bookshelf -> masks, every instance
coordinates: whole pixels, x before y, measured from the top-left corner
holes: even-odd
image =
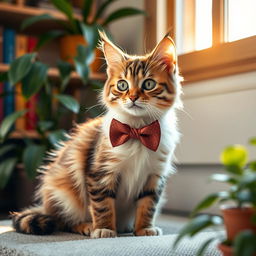
[[[32,131],[28,130],[15,130],[17,131],[13,131],[11,134],[10,138],[13,139],[29,138],[33,138],[34,139],[39,138],[39,135],[37,131],[31,130]]]
[[[106,75],[103,73],[91,73],[90,76],[91,79],[99,80],[104,81],[106,79]],[[54,79],[58,79],[59,75],[58,69],[56,68],[49,68],[48,74],[49,76],[50,77]],[[76,84],[81,84],[81,80],[76,72],[72,72],[71,77],[71,83]],[[8,71],[9,65],[7,64],[0,63],[0,73],[2,73]]]
[[[61,13],[57,11],[53,10],[37,8],[36,7],[22,6],[15,4],[4,3],[0,3],[0,24],[4,25],[5,26],[7,25],[18,31],[19,31],[21,23],[27,18],[44,14],[46,13],[54,17],[59,20],[64,21],[66,20],[66,17]],[[47,31],[48,28],[54,28],[59,29],[62,27],[54,21],[52,20],[45,20],[41,22],[34,25],[29,29],[27,29],[24,33],[31,33],[35,34],[40,33]],[[79,18],[81,17],[77,14],[76,13],[75,17]]]
[[[38,35],[39,33],[43,33],[51,29],[60,29],[62,28],[60,24],[53,20],[46,20],[37,23],[33,25],[27,29],[23,31],[20,30],[20,26],[24,20],[30,17],[33,17],[47,13],[55,18],[60,21],[65,22],[66,18],[63,14],[56,10],[52,9],[45,9],[41,8],[15,4],[0,2],[0,25],[9,27],[15,30],[19,33],[27,35]],[[31,138],[39,138],[37,131],[31,130],[16,130],[11,133],[10,138],[14,139]],[[79,76],[76,72],[72,72],[70,82],[70,87],[74,89],[72,89],[75,97],[79,96],[81,92],[81,88],[82,82]],[[90,79],[102,81],[106,81],[106,75],[101,72],[95,72],[90,74]],[[48,76],[52,79],[59,80],[59,73],[58,69],[54,67],[50,67],[48,71]],[[8,71],[9,65],[0,62],[0,73]],[[53,48],[47,48],[47,47],[42,50],[54,55],[55,53]],[[79,19],[81,19],[80,15],[75,13],[74,16]],[[58,43],[56,40],[56,44]]]

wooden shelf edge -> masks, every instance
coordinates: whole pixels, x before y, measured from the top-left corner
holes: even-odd
[[[102,81],[106,80],[106,75],[103,73],[91,73],[90,75],[90,79],[96,80],[100,80]],[[48,73],[49,77],[55,78],[59,78],[59,72],[57,68],[49,68]],[[8,64],[0,63],[0,73],[2,73],[8,71],[9,67],[9,65]],[[74,81],[81,81],[80,77],[79,76],[76,72],[72,72],[71,77],[71,82]]]
[[[19,130],[11,132],[10,137],[12,139],[19,139],[28,137],[29,138],[40,138],[40,136],[37,131],[33,130],[29,131],[30,130]]]
[[[66,16],[64,15],[60,12],[56,10],[47,9],[34,7],[26,6],[19,6],[15,4],[5,3],[0,3],[0,8],[1,12],[5,12],[17,14],[22,14],[26,16],[36,16],[41,15],[46,13],[51,15],[57,19],[62,20],[66,20]],[[74,14],[75,18],[81,19],[81,16],[77,14]]]

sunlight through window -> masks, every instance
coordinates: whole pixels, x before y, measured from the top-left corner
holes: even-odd
[[[13,228],[9,226],[0,226],[0,234],[2,234],[8,232],[13,231]]]
[[[256,35],[256,1],[254,0],[229,0],[227,5],[228,9],[227,28],[227,39],[229,42]]]
[[[212,0],[180,0],[176,2],[176,41],[178,54],[182,54],[195,51],[196,50],[201,50],[212,46]]]
[[[199,50],[211,47],[212,45],[212,0],[196,0],[195,11],[195,50]]]

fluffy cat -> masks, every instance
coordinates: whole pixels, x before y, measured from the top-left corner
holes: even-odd
[[[12,215],[13,225],[17,232],[29,234],[49,234],[57,230],[66,230],[92,236],[92,238],[115,237],[118,232],[133,232],[138,236],[161,235],[161,230],[153,225],[167,178],[174,171],[171,164],[174,150],[179,138],[179,134],[176,127],[176,117],[175,110],[181,106],[180,95],[181,91],[180,78],[178,74],[177,59],[174,43],[167,34],[149,55],[141,56],[131,56],[125,53],[111,42],[104,33],[101,33],[101,45],[107,64],[107,79],[102,94],[102,101],[108,110],[105,116],[90,120],[83,124],[77,126],[71,134],[68,141],[63,143],[62,147],[53,153],[50,163],[42,167],[41,184],[36,193],[36,198],[41,202],[37,205]],[[132,137],[122,145],[112,146],[110,139],[110,127],[113,119],[137,129],[150,125],[157,120],[160,126],[160,143],[155,151],[143,145],[141,141]]]

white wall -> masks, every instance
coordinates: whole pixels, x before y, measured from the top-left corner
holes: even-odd
[[[225,146],[232,144],[242,144],[246,146],[249,138],[256,135],[256,72],[251,72],[189,84],[184,86],[184,112],[179,113],[179,125],[182,136],[181,142],[177,148],[176,153],[178,166],[176,175],[171,178],[167,190],[167,200],[166,208],[170,210],[181,211],[190,211],[204,197],[210,193],[224,188],[223,184],[213,183],[209,183],[209,176],[214,173],[219,172],[223,169],[219,163],[219,157],[220,153]],[[251,158],[256,158],[256,149],[249,146]],[[211,212],[218,212],[216,206]]]
[[[251,72],[242,74],[190,84],[184,86],[184,113],[180,113],[180,129],[183,136],[180,144],[177,150],[177,157],[180,163],[185,164],[198,163],[219,163],[219,159],[220,151],[226,146],[234,143],[247,145],[249,137],[256,136],[256,72]],[[251,153],[256,156],[256,152],[251,150]]]

